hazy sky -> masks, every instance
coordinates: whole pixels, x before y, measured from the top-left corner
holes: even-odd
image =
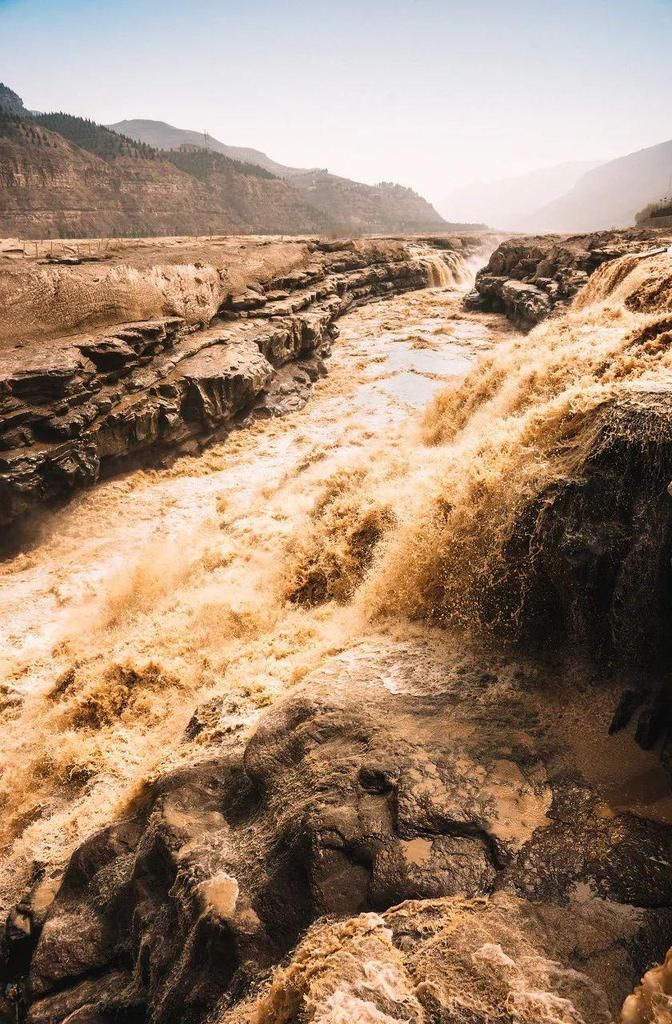
[[[164,120],[181,127],[205,130],[227,143],[256,146],[283,163],[320,167],[364,181],[398,180],[437,200],[459,185],[479,178],[492,179],[571,159],[606,158],[672,138],[672,0],[442,0],[131,0],[0,0],[0,79],[17,91],[31,109],[71,111],[106,123],[135,116]]]

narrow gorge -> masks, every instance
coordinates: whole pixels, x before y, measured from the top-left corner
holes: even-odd
[[[477,232],[400,239],[218,238],[46,244],[0,251],[0,476],[3,759],[0,768],[1,1019],[55,1024],[671,1024],[672,840],[670,641],[672,606],[672,238],[652,229],[524,239]]]

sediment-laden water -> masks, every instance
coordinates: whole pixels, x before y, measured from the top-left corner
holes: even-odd
[[[326,380],[319,381],[305,410],[287,418],[254,423],[198,457],[181,460],[171,471],[139,472],[104,483],[44,523],[42,538],[31,550],[2,566],[1,622],[6,716],[3,779],[3,818],[10,899],[32,860],[58,861],[82,837],[107,820],[140,783],[186,755],[179,741],[195,705],[214,693],[231,693],[231,729],[249,728],[262,708],[368,627],[361,608],[335,602],[315,609],[289,599],[305,580],[304,551],[326,515],[334,518],[332,544],[320,552],[335,597],[351,596],[362,574],[356,565],[348,577],[347,536],[381,517],[379,497],[359,505],[354,518],[347,506],[352,490],[372,473],[398,505],[416,497],[406,481],[410,469],[425,475],[417,414],[447,382],[464,375],[479,354],[511,333],[498,317],[465,317],[460,310],[461,292],[449,289],[420,292],[365,307],[343,319]]]
[[[180,460],[168,471],[141,471],[106,482],[45,521],[37,544],[1,567],[0,642],[3,654],[2,903],[6,909],[36,877],[56,877],[74,846],[125,810],[143,785],[175,766],[193,764],[211,753],[209,730],[187,730],[195,708],[220,697],[216,743],[232,747],[250,737],[261,713],[309,683],[312,697],[348,694],[389,714],[390,736],[423,749],[448,740],[467,751],[459,767],[491,809],[491,836],[514,852],[558,817],[555,779],[580,776],[591,790],[590,821],[646,821],[654,830],[672,824],[668,781],[656,754],[637,747],[630,728],[610,738],[607,730],[624,683],[618,672],[605,678],[583,654],[584,634],[560,612],[561,586],[552,572],[539,576],[548,512],[565,481],[584,477],[597,449],[622,435],[621,400],[672,382],[669,348],[650,339],[663,314],[625,306],[640,283],[640,267],[615,264],[599,272],[568,314],[522,337],[499,316],[462,312],[462,290],[447,284],[360,308],[342,319],[327,378],[318,381],[306,408],[285,418],[252,422],[200,456]],[[545,640],[565,628],[570,647],[512,656],[506,644],[520,640],[530,616]],[[417,722],[394,697],[449,700],[457,708],[444,720]],[[529,1020],[562,1021],[585,1019],[542,999],[522,988]],[[607,892],[576,876],[570,898],[587,913]],[[416,836],[403,841],[407,864],[422,869],[436,840]],[[514,544],[520,522],[534,523],[523,551]],[[428,770],[424,799],[431,803],[440,789]],[[630,1001],[628,1023],[649,1018]],[[487,751],[488,769],[479,774],[478,743]],[[517,892],[532,893],[532,880],[521,875]],[[618,654],[631,633],[610,637]],[[648,564],[639,550],[631,571]]]

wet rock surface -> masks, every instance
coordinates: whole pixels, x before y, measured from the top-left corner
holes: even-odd
[[[21,983],[29,1021],[95,1020],[203,1020],[216,1008],[232,1007],[280,961],[317,918],[365,915],[343,925],[323,925],[300,945],[288,973],[277,975],[261,1004],[266,1014],[288,984],[299,1007],[317,978],[331,978],[324,999],[367,969],[358,954],[343,977],[340,947],[352,942],[379,948],[383,976],[398,969],[404,981],[399,1003],[391,1020],[433,1020],[460,999],[453,970],[463,977],[465,1001],[456,1020],[487,1021],[518,977],[521,997],[541,979],[556,998],[573,998],[582,1015],[558,1020],[606,1021],[647,967],[662,955],[672,919],[672,827],[625,812],[615,813],[577,765],[558,762],[559,736],[549,732],[549,708],[526,674],[506,666],[485,672],[467,659],[446,661],[440,650],[409,644],[366,644],[330,661],[293,695],[266,714],[246,744],[222,727],[227,702],[211,702],[195,713],[184,738],[201,742],[204,758],[149,785],[122,819],[90,838],[73,855],[53,900],[36,898],[45,880],[13,911],[5,933],[4,978]],[[320,935],[321,965],[306,974],[305,955]],[[520,1020],[546,1020],[533,999]],[[248,1020],[241,1007],[222,1020]],[[476,990],[483,1004],[466,1013]],[[351,998],[365,998],[358,980]]]
[[[493,609],[502,603],[519,607],[517,626],[526,642],[581,645],[596,662],[622,664],[649,674],[654,692],[670,659],[669,632],[666,627],[672,608],[672,499],[668,490],[672,476],[671,392],[667,388],[643,383],[615,391],[611,398],[591,411],[567,418],[562,441],[576,453],[571,474],[539,495],[522,513],[506,548],[507,569],[486,599]],[[636,706],[623,706],[621,725],[626,723]]]
[[[39,506],[61,499],[112,471],[195,451],[233,426],[240,417],[254,408],[262,415],[280,415],[300,408],[308,395],[311,382],[323,372],[323,361],[337,332],[334,321],[350,308],[379,296],[427,286],[436,260],[451,269],[461,261],[462,240],[442,240],[440,246],[389,242],[302,243],[307,252],[304,262],[278,276],[222,294],[217,305],[207,304],[194,283],[194,302],[205,305],[200,320],[196,314],[112,325],[103,331],[73,336],[72,329],[48,343],[26,340],[0,353],[0,523],[4,528],[22,519]],[[95,297],[86,315],[96,320]],[[466,241],[466,253],[479,242],[476,238]],[[200,282],[209,276],[202,268],[195,277]],[[295,370],[282,371],[291,362]]]
[[[529,330],[554,312],[566,308],[594,271],[604,264],[629,253],[641,254],[670,244],[669,233],[652,229],[630,229],[572,236],[552,235],[509,238],[501,243],[477,275],[474,289],[465,300],[466,309],[503,313],[522,330]]]

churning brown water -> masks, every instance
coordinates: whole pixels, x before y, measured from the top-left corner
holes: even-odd
[[[184,743],[184,730],[196,705],[216,694],[227,694],[226,730],[239,738],[251,730],[261,711],[325,661],[359,641],[422,632],[428,620],[472,638],[479,635],[483,594],[498,576],[502,550],[518,516],[535,496],[582,465],[592,439],[585,415],[634,383],[672,383],[672,346],[649,343],[646,327],[666,314],[638,312],[632,297],[642,285],[640,263],[617,261],[595,276],[570,313],[523,338],[498,317],[462,312],[460,290],[444,286],[368,306],[342,319],[328,378],[319,382],[306,409],[284,419],[256,423],[196,458],[180,460],[171,471],[137,473],[105,483],[44,524],[42,539],[33,549],[3,566],[0,624],[3,658],[2,873],[2,903],[5,907],[21,892],[37,864],[58,867],[77,843],[120,811],[143,782],[199,754],[197,743]],[[592,773],[614,809],[626,806],[665,821],[671,820],[653,755],[636,754],[629,769]],[[497,624],[507,628],[517,609],[506,608]],[[605,730],[610,709],[606,704],[594,713]],[[657,794],[647,811],[641,780]],[[591,776],[591,757],[580,749],[575,754]]]
[[[46,523],[40,543],[2,568],[2,639],[5,716],[2,777],[3,903],[15,896],[35,863],[59,863],[78,841],[111,818],[142,782],[194,753],[180,741],[194,706],[217,692],[230,694],[231,730],[250,729],[262,708],[369,627],[360,602],[341,603],[355,592],[362,571],[351,551],[353,536],[372,522],[395,523],[416,498],[407,476],[429,474],[416,417],[434,393],[469,370],[478,354],[511,333],[498,317],[465,318],[460,311],[460,291],[431,290],[365,307],[343,319],[328,378],[318,383],[306,409],[288,418],[257,423],[196,458],[183,459],[169,472],[140,472],[102,484]],[[315,568],[309,566],[314,535],[331,529],[319,553],[329,594],[342,600],[314,608],[288,598]],[[352,498],[366,481],[371,488],[370,502],[362,495]]]

